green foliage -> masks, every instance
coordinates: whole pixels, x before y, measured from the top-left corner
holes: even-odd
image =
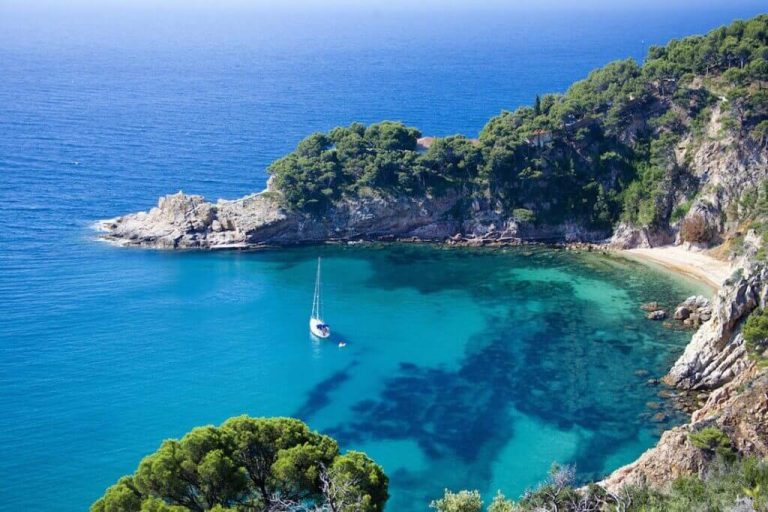
[[[454,493],[446,489],[443,497],[430,503],[430,508],[436,509],[439,512],[479,512],[482,510],[483,502],[478,491],[462,491]]]
[[[762,146],[768,145],[768,120],[763,120],[757,123],[750,133],[751,137],[759,144]]]
[[[337,456],[330,468],[331,481],[335,483],[335,497],[333,501],[342,505],[335,510],[341,512],[381,511],[388,498],[388,480],[382,469],[362,452],[351,451],[343,455]]]
[[[487,509],[488,512],[517,512],[518,508],[513,501],[509,500],[499,491]]]
[[[743,510],[768,510],[768,462],[751,457],[740,460],[733,460],[730,464],[715,463],[704,478],[689,476],[677,478],[667,489],[656,489],[643,485],[626,487],[615,494],[609,494],[602,488],[593,484],[578,489],[556,476],[563,468],[555,465],[555,472],[547,482],[536,489],[528,492],[517,502],[507,499],[499,492],[487,509],[488,512],[534,512],[556,510],[563,512],[574,512],[586,510],[637,512],[677,512]],[[463,491],[456,494],[445,492],[452,497],[465,496],[471,508],[437,508],[441,511],[467,510],[481,511],[482,502],[476,492]],[[469,496],[476,496],[477,500],[469,500]],[[742,508],[736,507],[737,503],[744,504]]]
[[[361,452],[351,452],[341,455],[335,441],[329,437],[313,432],[301,421],[287,418],[253,418],[242,416],[229,419],[219,427],[208,426],[194,429],[181,439],[164,441],[156,452],[144,458],[133,475],[122,478],[91,506],[92,512],[170,512],[216,510],[236,510],[267,511],[279,499],[283,504],[328,506],[338,512],[380,512],[388,497],[388,480],[382,469]]]
[[[689,438],[694,446],[711,454],[715,454],[727,461],[732,461],[735,456],[731,441],[727,434],[721,430],[715,427],[707,427],[695,432],[689,434]]]
[[[342,197],[358,195],[362,190],[373,190],[383,193],[416,195],[442,191],[449,187],[461,187],[475,179],[482,161],[481,149],[461,135],[435,140],[427,152],[422,154],[415,150],[419,132],[400,123],[386,121],[366,127],[356,123],[345,128],[338,127],[325,134],[314,134],[301,141],[293,152],[271,164],[268,170],[273,177],[275,189],[280,192],[283,206],[290,210],[321,214]]]
[[[687,168],[688,162],[677,162],[675,148],[684,135],[704,136],[716,104],[728,134],[762,145],[768,144],[768,37],[768,15],[760,15],[748,21],[739,21],[706,34],[673,41],[664,47],[652,46],[643,65],[630,59],[611,63],[573,84],[564,94],[537,95],[533,104],[491,118],[481,131],[478,142],[455,136],[435,139],[427,151],[417,149],[418,130],[389,120],[366,127],[358,123],[309,136],[299,143],[295,151],[270,166],[274,187],[286,209],[320,215],[344,197],[367,195],[438,195],[453,191],[462,196],[482,200],[487,206],[510,216],[522,210],[531,211],[538,224],[557,224],[568,220],[606,231],[619,220],[642,226],[662,226],[683,218],[685,205],[674,207],[693,190],[695,180]],[[463,201],[452,214],[457,218],[469,218],[471,201]]]
[[[755,311],[750,315],[742,328],[742,334],[746,342],[748,351],[751,358],[756,361],[762,366],[768,365],[768,359],[765,354],[768,349],[768,308]]]
[[[536,218],[535,214],[532,210],[523,208],[517,208],[512,210],[512,214],[513,218],[518,221],[523,223],[527,223],[531,224],[535,222]]]
[[[755,343],[764,344],[768,342],[768,309],[763,309],[761,310],[757,310],[751,314],[745,323],[742,329],[742,333],[746,341],[750,343]]]
[[[674,208],[670,217],[670,222],[676,222],[680,220],[685,217],[689,210],[692,205],[693,201],[692,200],[688,200],[678,205]]]
[[[364,139],[370,143],[375,149],[385,151],[415,151],[417,139],[421,136],[420,132],[414,128],[405,127],[402,123],[389,121],[383,121],[383,122],[371,125],[365,130]]]

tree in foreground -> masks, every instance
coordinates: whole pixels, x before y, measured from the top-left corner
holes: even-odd
[[[228,420],[219,427],[208,426],[196,428],[179,440],[165,440],[156,452],[144,458],[134,474],[122,478],[91,506],[91,512],[175,512],[234,511],[265,512],[380,512],[388,498],[388,480],[381,467],[364,454],[351,451],[340,455],[338,445],[332,438],[313,432],[301,421],[288,418],[255,418],[240,416]]]

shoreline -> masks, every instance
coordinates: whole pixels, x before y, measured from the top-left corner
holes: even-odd
[[[730,262],[717,259],[705,253],[691,251],[681,246],[668,245],[651,248],[642,248],[626,249],[611,251],[618,255],[645,264],[653,264],[675,273],[694,279],[707,285],[716,293],[731,275],[734,269]]]
[[[103,233],[110,231],[104,225],[112,219],[93,222],[90,227],[98,233],[96,240],[115,247],[159,250],[205,252],[253,252],[267,250],[275,250],[312,245],[348,245],[405,244],[428,245],[445,248],[480,248],[497,249],[501,248],[544,247],[554,249],[577,251],[599,252],[624,258],[643,264],[659,267],[664,270],[692,279],[706,285],[715,293],[720,289],[734,270],[731,263],[713,257],[703,252],[690,251],[682,246],[669,245],[650,248],[616,249],[605,243],[585,242],[567,242],[552,240],[498,239],[471,238],[427,239],[416,237],[400,237],[389,235],[374,237],[342,238],[284,244],[276,243],[235,243],[215,245],[204,247],[173,248],[134,244],[126,240],[112,237]]]

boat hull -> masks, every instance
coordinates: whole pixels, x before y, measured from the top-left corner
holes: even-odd
[[[325,339],[330,337],[330,327],[319,319],[315,318],[311,318],[309,322],[309,328],[312,335],[318,338]]]

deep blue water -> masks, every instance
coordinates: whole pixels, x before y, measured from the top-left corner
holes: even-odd
[[[700,287],[627,262],[547,251],[451,251],[412,247],[307,249],[253,254],[175,254],[119,249],[96,242],[89,226],[94,220],[152,206],[159,195],[179,190],[233,199],[264,186],[266,166],[308,133],[355,121],[402,120],[431,135],[476,134],[490,115],[531,102],[536,93],[563,90],[569,83],[614,58],[641,57],[648,46],[757,13],[760,3],[736,3],[718,8],[629,11],[487,9],[274,9],[237,7],[63,7],[55,3],[0,2],[0,483],[0,510],[42,509],[56,511],[82,511],[121,475],[129,472],[164,439],[235,414],[298,415],[351,448],[367,450],[392,476],[391,511],[419,511],[445,487],[475,487],[490,495],[498,488],[513,496],[542,478],[552,460],[575,461],[583,478],[594,477],[630,461],[655,441],[658,427],[647,420],[647,401],[658,401],[644,374],[661,375],[687,339],[644,320],[636,305],[652,298],[674,303]],[[325,254],[329,318],[350,345],[345,349],[311,343],[305,331],[316,254]]]

